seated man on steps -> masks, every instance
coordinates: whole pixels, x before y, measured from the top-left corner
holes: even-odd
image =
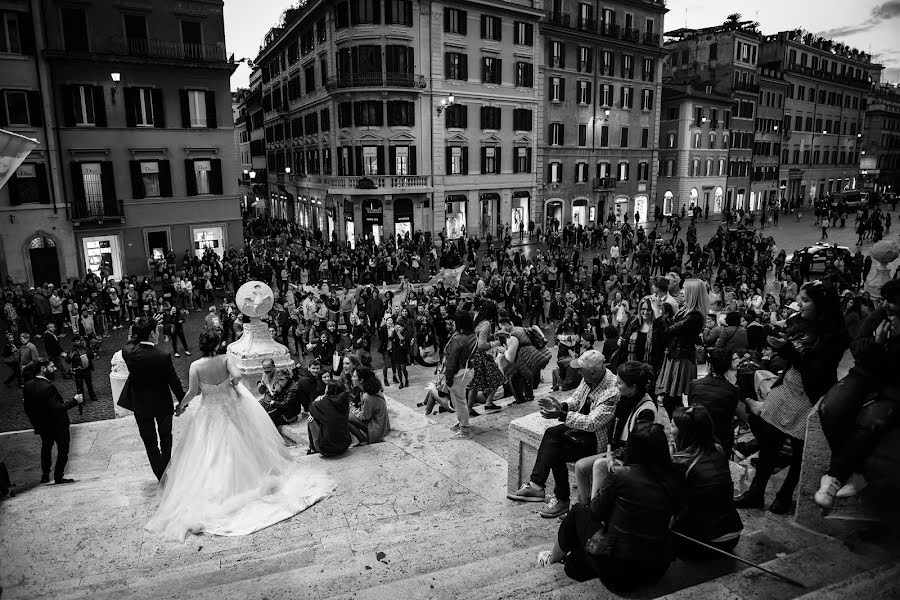
[[[569,367],[581,370],[583,381],[568,400],[560,402],[552,398],[540,399],[541,415],[548,419],[558,419],[562,424],[547,429],[542,439],[530,480],[517,491],[506,497],[516,501],[540,502],[546,500],[544,487],[551,471],[555,480],[554,497],[540,513],[543,518],[554,518],[565,514],[569,510],[570,494],[567,463],[592,455],[607,447],[610,426],[619,397],[616,376],[608,370],[602,352],[595,350],[588,350],[570,363]]]

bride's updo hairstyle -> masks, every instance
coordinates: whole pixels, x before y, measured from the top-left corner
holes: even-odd
[[[198,345],[204,357],[208,357],[215,356],[221,343],[221,336],[216,329],[209,329],[201,333],[199,337]]]

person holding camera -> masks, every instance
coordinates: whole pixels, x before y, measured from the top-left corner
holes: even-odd
[[[24,406],[26,414],[33,426],[36,435],[40,435],[42,442],[41,455],[42,483],[49,483],[53,445],[57,446],[57,458],[54,470],[54,484],[74,483],[74,479],[64,477],[70,442],[68,410],[84,402],[82,394],[77,394],[70,401],[64,401],[60,393],[52,382],[57,372],[56,365],[47,358],[41,357],[36,360],[37,375],[24,384]]]
[[[73,339],[73,348],[68,357],[78,394],[83,396],[85,386],[91,401],[96,402],[97,398],[93,385],[92,378],[92,374],[94,366],[93,361],[93,353],[86,347],[85,338],[77,334]]]

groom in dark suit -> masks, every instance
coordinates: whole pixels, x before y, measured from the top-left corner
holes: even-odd
[[[174,411],[173,394],[179,403],[186,394],[173,366],[171,355],[155,347],[158,337],[158,322],[150,317],[139,317],[132,327],[132,338],[122,350],[123,359],[128,368],[129,375],[117,405],[134,412],[137,425],[146,450],[151,467],[157,478],[161,478],[170,460],[172,447],[172,422]]]

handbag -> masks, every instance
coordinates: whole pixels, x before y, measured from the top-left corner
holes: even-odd
[[[586,554],[596,557],[611,556],[614,546],[615,537],[608,535],[602,527],[590,537],[585,544],[585,550]]]

